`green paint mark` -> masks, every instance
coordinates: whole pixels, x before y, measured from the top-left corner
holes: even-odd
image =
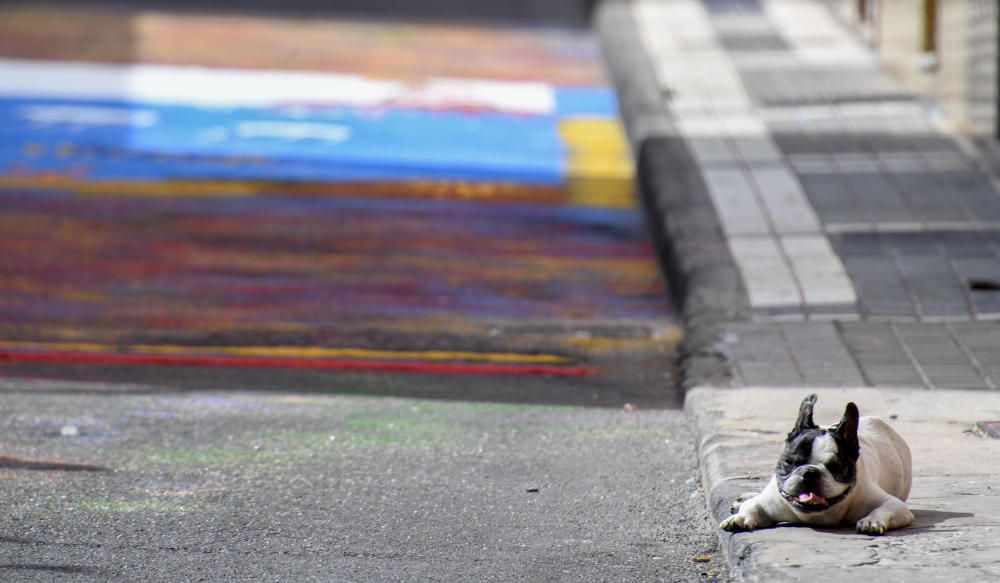
[[[162,464],[177,465],[207,465],[214,466],[232,463],[243,463],[261,458],[260,452],[246,449],[218,447],[208,448],[184,448],[158,449],[147,452],[143,457],[145,461]]]
[[[392,448],[419,451],[436,451],[477,446],[486,432],[500,434],[511,431],[523,434],[552,433],[552,424],[537,425],[537,416],[555,413],[569,417],[580,408],[486,403],[462,403],[389,399],[375,401],[350,397],[310,398],[305,402],[276,398],[265,399],[270,407],[289,408],[266,423],[262,422],[225,437],[213,437],[214,442],[174,447],[149,447],[137,453],[132,466],[147,469],[151,466],[218,468],[286,469],[301,463],[310,463],[354,450]],[[258,406],[261,398],[234,398]],[[286,411],[295,413],[293,419],[285,415]],[[568,428],[562,435],[573,435]]]
[[[438,418],[430,413],[425,412],[406,416],[370,414],[353,414],[344,419],[342,425],[345,431],[345,438],[351,442],[361,444],[380,445],[432,446],[461,440],[471,435],[461,424]]]
[[[475,438],[478,434],[456,422],[427,416],[402,417],[397,415],[357,413],[331,423],[328,431],[287,431],[247,434],[242,439],[253,439],[266,452],[279,451],[286,457],[296,457],[310,455],[315,452],[341,448],[358,448],[388,446],[395,446],[419,448],[432,448]]]

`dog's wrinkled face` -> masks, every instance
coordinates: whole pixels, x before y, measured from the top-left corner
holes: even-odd
[[[843,419],[834,427],[827,429],[820,428],[813,423],[812,414],[817,395],[811,395],[802,402],[796,425],[786,439],[786,445],[775,469],[780,492],[792,507],[801,512],[821,512],[844,500],[856,481],[856,466],[859,455],[859,447],[857,434],[859,413],[853,402],[847,405]]]

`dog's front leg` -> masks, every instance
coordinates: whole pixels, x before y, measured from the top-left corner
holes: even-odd
[[[776,480],[772,477],[771,481],[763,491],[741,503],[737,512],[719,524],[722,529],[731,532],[749,531],[772,526],[784,518],[777,516],[781,508],[775,508],[775,500],[780,500],[780,495],[777,488]]]
[[[908,526],[913,522],[914,517],[904,502],[895,497],[884,493],[884,497],[879,505],[866,516],[859,520],[856,524],[857,531],[864,534],[873,535],[881,535],[892,529]]]

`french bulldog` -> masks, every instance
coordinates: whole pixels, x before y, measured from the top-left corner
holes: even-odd
[[[911,487],[911,456],[907,444],[888,424],[876,417],[859,417],[859,410],[853,402],[847,404],[843,417],[837,425],[822,429],[813,422],[813,409],[818,396],[811,394],[802,401],[794,428],[787,436],[784,450],[778,461],[774,476],[761,492],[741,503],[735,513],[721,523],[720,528],[732,532],[749,531],[782,523],[795,523],[826,526],[835,526],[845,523],[854,524],[859,533],[881,536],[889,530],[910,525],[914,517],[905,503]]]

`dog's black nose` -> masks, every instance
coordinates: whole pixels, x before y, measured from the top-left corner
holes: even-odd
[[[821,471],[814,467],[810,467],[803,470],[802,475],[803,479],[808,480],[814,480],[819,479],[821,475]]]

